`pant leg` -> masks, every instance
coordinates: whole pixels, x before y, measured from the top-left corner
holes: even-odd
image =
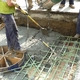
[[[62,0],[61,4],[65,4],[65,1],[67,0]]]
[[[38,0],[35,1],[39,4],[40,4],[40,1]]]
[[[10,15],[6,15],[2,14],[2,18],[5,24],[6,35],[8,48],[10,49],[13,48],[15,50],[19,50],[20,49],[20,45],[18,41],[18,36],[17,32],[18,32],[17,28],[13,15],[8,14]]]
[[[77,22],[76,29],[76,33],[79,34],[80,34],[80,10],[79,12]]]
[[[32,6],[32,0],[27,0],[30,7],[31,6],[32,8],[33,4]]]
[[[74,0],[69,0],[69,4],[72,5],[70,4],[74,4]]]

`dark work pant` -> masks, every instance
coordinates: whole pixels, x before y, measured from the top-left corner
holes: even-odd
[[[74,4],[74,0],[69,0],[69,4]],[[62,0],[61,4],[65,4],[66,0]]]
[[[77,34],[80,34],[80,11],[79,9],[78,19],[77,20],[76,31]]]
[[[11,49],[13,48],[15,50],[20,50],[20,45],[18,41],[18,32],[17,34],[18,30],[14,19],[13,14],[2,14],[2,18],[5,24],[5,28],[7,41],[8,48]]]

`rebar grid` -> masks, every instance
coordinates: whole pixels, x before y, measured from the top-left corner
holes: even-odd
[[[54,55],[54,52],[52,55],[51,51],[47,50],[46,51],[42,50],[42,53],[45,54],[42,58],[41,56],[39,57],[38,55],[38,58],[39,58],[42,60],[38,61],[37,58],[37,57],[36,57],[33,55],[29,55],[29,54],[27,55],[28,59],[25,64],[19,72],[14,78],[13,80],[72,80],[74,76],[74,74],[76,70],[78,60],[80,51],[80,42],[79,44],[80,39],[76,39],[72,37],[68,36],[64,36],[66,37],[60,37],[51,45],[50,46],[57,54],[58,55]],[[22,73],[24,75],[20,78],[19,78]]]

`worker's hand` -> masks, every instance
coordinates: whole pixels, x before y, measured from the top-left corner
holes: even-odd
[[[16,8],[20,9],[20,6],[17,4],[18,3],[12,0],[11,2],[13,3]]]
[[[19,9],[20,9],[20,6],[17,4],[15,4],[15,7]]]

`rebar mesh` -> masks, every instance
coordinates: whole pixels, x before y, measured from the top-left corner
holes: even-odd
[[[13,80],[73,80],[75,71],[76,71],[77,65],[78,59],[79,61],[80,45],[80,39],[76,39],[72,37],[64,36],[66,37],[60,37],[52,44],[50,46],[53,50],[54,52],[55,50],[56,54],[55,56],[54,53],[49,50],[43,51],[45,50],[40,51],[43,52],[41,53],[46,55],[43,56],[33,55],[27,54],[27,58],[29,59],[27,59],[25,64],[14,78]],[[24,76],[21,76],[22,75]]]

